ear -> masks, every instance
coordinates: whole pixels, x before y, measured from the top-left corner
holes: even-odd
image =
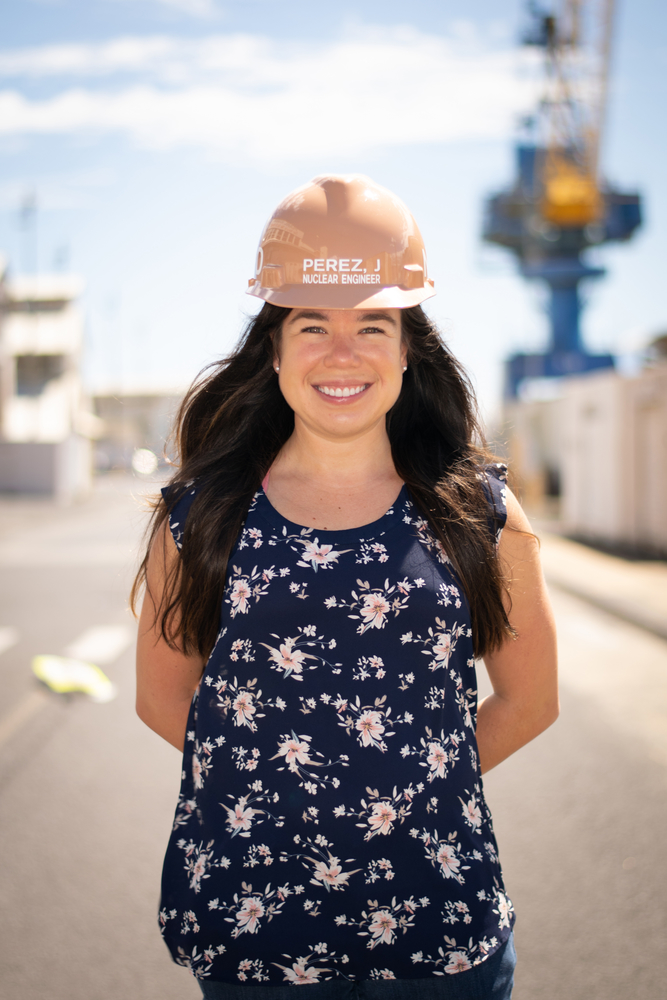
[[[400,356],[401,360],[401,367],[403,368],[407,365],[407,361],[408,349],[407,345],[404,340],[401,346],[401,352]]]

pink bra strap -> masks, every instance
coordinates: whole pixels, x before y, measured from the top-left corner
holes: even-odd
[[[263,490],[266,492],[266,491],[268,487],[270,476],[270,470],[269,470],[263,480],[261,485]]]

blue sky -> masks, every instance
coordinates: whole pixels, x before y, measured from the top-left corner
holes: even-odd
[[[511,180],[514,123],[535,99],[535,70],[516,43],[524,6],[517,0],[419,0],[323,4],[259,0],[5,0],[0,5],[0,243],[15,270],[71,267],[86,278],[87,341],[85,367],[88,388],[184,385],[206,362],[229,349],[256,303],[244,295],[262,225],[283,194],[320,172],[363,172],[397,192],[413,210],[425,238],[438,294],[428,307],[475,379],[484,412],[494,413],[500,393],[502,358],[511,350],[542,347],[546,333],[541,291],[516,277],[511,259],[479,242],[483,197]],[[633,242],[598,253],[610,276],[590,288],[584,326],[588,346],[628,354],[667,327],[667,298],[663,290],[667,243],[666,143],[667,67],[667,8],[655,0],[625,0],[617,11],[610,105],[603,152],[604,171],[613,182],[644,194],[646,223]],[[20,205],[33,190],[38,204],[36,228],[21,228]]]

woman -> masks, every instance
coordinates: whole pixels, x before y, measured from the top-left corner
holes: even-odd
[[[468,380],[419,305],[433,293],[421,236],[404,204],[365,177],[323,176],[287,196],[263,233],[250,293],[266,300],[235,352],[192,388],[181,408],[179,431],[181,465],[156,508],[148,552],[136,585],[146,584],[138,641],[138,715],[184,754],[182,789],[164,867],[161,928],[175,961],[191,968],[207,998],[245,996],[256,986],[269,998],[301,983],[323,996],[507,998],[511,993],[514,963],[512,906],[505,892],[480,776],[544,730],[558,716],[553,623],[529,524],[504,482],[504,470],[484,458]],[[494,689],[477,710],[475,658],[483,658]]]

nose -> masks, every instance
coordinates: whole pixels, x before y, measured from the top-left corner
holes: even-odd
[[[329,340],[329,347],[324,362],[327,367],[334,368],[348,368],[355,367],[358,363],[358,356],[355,335],[353,331],[341,330],[335,330],[332,334]]]

